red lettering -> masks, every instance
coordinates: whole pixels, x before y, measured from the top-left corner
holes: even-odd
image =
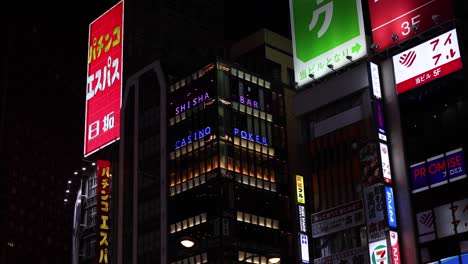
[[[426,168],[424,167],[420,167],[422,168],[416,169],[414,170],[414,174],[415,178],[420,177],[426,177]]]
[[[448,159],[447,160],[447,166],[449,169],[452,168],[458,167],[462,165],[461,162],[461,155],[457,155]]]
[[[430,174],[434,174],[441,171],[446,170],[446,164],[445,159],[444,161],[440,161],[436,163],[433,163],[429,165],[429,172]]]

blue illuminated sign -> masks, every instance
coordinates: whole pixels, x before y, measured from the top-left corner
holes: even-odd
[[[393,228],[397,228],[396,213],[394,201],[394,196],[392,188],[388,186],[385,186],[385,193],[387,209],[387,213],[388,225]]]
[[[259,135],[254,134],[246,131],[240,130],[238,129],[240,128],[234,128],[234,136],[236,136],[240,135],[241,138],[248,140],[252,142],[255,142],[263,145],[268,146],[267,139],[264,137],[262,137]]]
[[[196,131],[193,133],[192,133],[186,137],[179,140],[175,142],[175,148],[176,150],[193,142],[193,141],[201,139],[205,137],[206,136],[211,134],[211,129],[210,127],[206,127],[206,128]]]

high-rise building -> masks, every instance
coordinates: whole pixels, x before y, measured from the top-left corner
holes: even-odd
[[[216,61],[189,74],[184,78],[170,84],[167,99],[167,140],[168,166],[167,171],[168,199],[167,203],[168,247],[168,263],[224,263],[228,261],[259,261],[264,264],[270,256],[285,254],[288,227],[284,225],[288,217],[287,202],[284,198],[289,192],[289,175],[287,161],[287,141],[283,92],[282,87],[261,76],[245,70],[241,67],[222,61]],[[180,243],[184,239],[195,241],[194,248],[183,248]]]

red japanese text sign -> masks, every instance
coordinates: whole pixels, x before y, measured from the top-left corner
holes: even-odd
[[[393,62],[397,93],[399,94],[418,86],[422,85],[453,72],[462,69],[462,63],[459,49],[457,33],[454,29],[423,43],[413,48],[393,56]]]
[[[122,85],[122,64],[123,42],[123,2],[121,1],[89,25],[87,82],[86,95],[84,153],[85,157],[105,146],[120,138],[120,116]]]
[[[372,30],[373,43],[379,44],[375,51],[379,52],[385,50],[393,45],[404,41],[439,24],[447,21],[453,17],[452,6],[452,0],[368,0],[369,6]],[[399,38],[393,40],[391,35],[395,35]]]
[[[106,160],[97,160],[97,170],[96,207],[97,205],[96,214],[96,231],[97,229],[96,238],[96,254],[97,258],[96,259],[98,264],[105,263],[109,263],[110,256],[109,252],[110,230],[110,211],[111,173],[110,162]]]

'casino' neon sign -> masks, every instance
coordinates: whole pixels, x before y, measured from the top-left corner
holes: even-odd
[[[259,135],[254,134],[246,131],[240,130],[238,129],[240,128],[234,128],[234,136],[236,136],[240,135],[241,138],[248,140],[252,142],[255,142],[263,145],[268,146],[267,139],[264,137],[262,137]]]
[[[183,104],[176,107],[175,110],[175,114],[177,115],[191,108],[191,107],[195,107],[198,104],[202,103],[207,100],[210,99],[208,92],[204,93],[206,94],[202,94],[193,98],[190,100],[189,100]]]
[[[179,140],[175,142],[175,148],[176,150],[182,147],[192,143],[193,141],[201,139],[205,137],[206,136],[211,134],[211,129],[210,127],[206,127],[206,128],[196,131],[195,132],[190,134],[186,137]]]

